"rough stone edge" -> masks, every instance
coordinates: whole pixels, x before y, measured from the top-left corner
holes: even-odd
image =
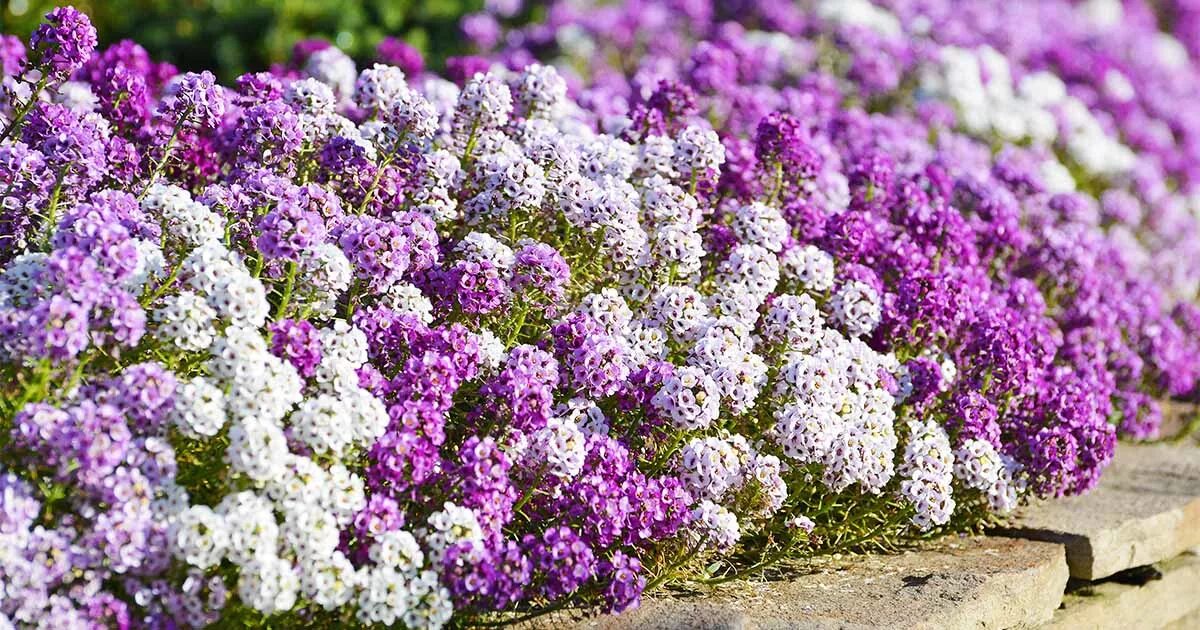
[[[1131,517],[1111,526],[1086,532],[1022,525],[1019,519],[1008,525],[989,530],[988,534],[1008,537],[1059,543],[1066,547],[1068,564],[1072,577],[1090,581],[1101,580],[1125,569],[1152,564],[1173,558],[1200,544],[1200,496],[1196,496],[1182,506],[1142,517]],[[1194,448],[1188,445],[1174,446],[1158,445],[1164,448],[1187,450]]]
[[[1028,628],[1037,627],[1051,620],[1061,604],[1070,575],[1065,549],[1057,544],[1057,554],[1046,564],[1030,567],[1016,574],[999,574],[980,587],[981,597],[973,601],[968,605],[950,609],[949,614],[943,619],[930,620],[918,626],[922,628]]]
[[[1081,628],[1100,630],[1120,630],[1139,627],[1160,628],[1172,626],[1183,628],[1200,626],[1200,557],[1191,551],[1162,564],[1163,577],[1140,586],[1108,582],[1090,586],[1092,595],[1068,595],[1046,628],[1050,630],[1073,630]],[[1189,626],[1189,620],[1199,622]]]
[[[1037,541],[1060,544],[1065,548],[1065,561],[1068,568],[1070,577],[1088,580],[1099,579],[1092,577],[1095,560],[1091,540],[1088,536],[1053,529],[1035,528],[1022,528],[1018,526],[1007,526],[993,529],[988,531],[988,535]]]

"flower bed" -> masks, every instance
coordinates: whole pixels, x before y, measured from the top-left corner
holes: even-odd
[[[1160,104],[1172,66],[1114,57],[1136,99],[1104,98],[1071,61],[1157,28],[1145,19],[1016,43],[1005,28],[969,30],[967,17],[892,2],[891,11],[856,1],[738,11],[746,26],[716,19],[729,6],[642,4],[581,11],[552,3],[549,26],[514,27],[490,56],[451,59],[444,79],[406,55],[362,69],[333,46],[303,45],[294,65],[219,85],[209,72],[176,74],[129,41],[99,51],[88,18],[68,7],[52,11],[27,45],[7,37],[0,48],[5,99],[0,148],[0,576],[0,620],[21,627],[381,624],[427,627],[511,622],[569,606],[614,613],[636,605],[642,592],[673,580],[721,582],[751,574],[781,559],[846,549],[883,549],[940,531],[977,529],[1030,498],[1081,494],[1096,485],[1120,432],[1141,439],[1158,431],[1158,398],[1191,396],[1200,372],[1200,314],[1192,303],[1197,279],[1187,117]],[[1008,25],[1009,1],[979,11]],[[1132,137],[1151,120],[1173,132]]]

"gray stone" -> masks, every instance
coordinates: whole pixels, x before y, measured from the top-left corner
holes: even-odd
[[[1086,495],[1044,502],[1024,510],[1012,524],[999,533],[1065,544],[1072,577],[1095,581],[1128,568],[1156,563],[1176,556],[1200,544],[1200,449],[1190,446],[1120,444],[1113,462],[1105,472],[1098,487]]]
[[[1069,575],[1061,545],[1016,539],[975,537],[945,540],[923,549],[894,555],[816,558],[783,580],[734,582],[698,595],[646,599],[641,608],[622,615],[579,621],[563,617],[544,619],[537,627],[554,628],[570,627],[608,630],[657,629],[765,630],[788,628],[820,630],[855,630],[873,628],[939,629],[1035,627],[1049,620],[1059,605]]]
[[[1156,628],[1171,627],[1195,629],[1200,626],[1200,556],[1188,553],[1159,565],[1163,577],[1140,586],[1105,582],[1084,587],[1065,597],[1063,605],[1047,628],[1051,630],[1125,630],[1131,628]]]

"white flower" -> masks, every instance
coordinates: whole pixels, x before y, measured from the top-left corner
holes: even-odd
[[[716,132],[711,129],[693,126],[689,126],[680,131],[675,140],[674,167],[686,178],[691,177],[699,177],[708,170],[717,170],[725,161],[725,150]]]
[[[702,543],[710,545],[720,552],[728,552],[735,546],[740,537],[740,527],[735,515],[727,509],[709,500],[705,499],[693,510],[691,527],[693,537]]]
[[[490,74],[478,74],[467,82],[459,95],[454,121],[456,133],[460,135],[464,142],[473,130],[498,128],[506,125],[513,108],[512,97],[509,87],[495,75]]]
[[[287,87],[284,94],[284,101],[288,103],[300,111],[312,116],[334,115],[337,104],[337,98],[330,86],[314,78],[306,78],[291,82]]]
[[[208,506],[194,505],[178,514],[171,524],[169,533],[173,552],[175,556],[191,565],[202,569],[214,566],[222,560],[229,543],[228,532],[223,519]]]
[[[718,418],[720,393],[712,377],[695,367],[680,367],[664,381],[662,386],[652,399],[651,403],[657,411],[661,413],[678,429],[701,429],[707,427]]]
[[[236,255],[227,248],[220,241],[212,240],[199,245],[189,253],[183,262],[180,273],[185,285],[195,292],[207,297],[215,294],[223,283],[236,274],[245,273],[244,267]]]
[[[424,555],[416,539],[411,533],[401,530],[395,530],[382,533],[375,537],[375,541],[369,549],[369,556],[372,562],[379,566],[392,569],[407,574],[412,573],[419,569],[424,563]]]
[[[781,269],[785,277],[796,280],[806,290],[821,294],[833,287],[835,276],[834,260],[832,256],[813,245],[808,245],[801,247],[793,247],[785,250],[781,257]]]
[[[256,557],[265,556],[273,556],[278,552],[279,530],[276,518],[271,502],[265,498],[251,491],[244,491],[224,496],[216,511],[223,517],[227,529],[229,542],[227,554],[230,560],[240,565],[244,565]]]
[[[226,458],[231,468],[257,482],[266,482],[278,478],[284,474],[288,452],[285,435],[277,425],[249,417],[234,423],[229,432],[229,446],[226,452]]]
[[[855,280],[843,284],[833,296],[829,303],[834,321],[843,326],[849,335],[856,337],[870,334],[880,322],[882,317],[880,298],[873,288],[865,283]]]
[[[382,402],[367,390],[354,386],[341,391],[338,398],[348,411],[349,419],[349,424],[341,429],[347,432],[350,440],[361,447],[368,447],[385,432],[390,422],[390,418],[386,408]]]
[[[376,566],[369,569],[366,573],[358,599],[357,619],[366,624],[394,625],[403,618],[408,611],[412,598],[407,577],[396,569],[384,566]]]
[[[561,479],[568,480],[573,479],[581,472],[586,454],[586,437],[573,421],[554,418],[550,418],[546,425],[533,433],[529,450],[525,455],[534,458],[533,468],[543,468],[550,474]]]
[[[329,467],[327,483],[327,488],[322,505],[334,516],[340,526],[345,527],[353,521],[354,516],[366,506],[365,485],[361,477],[351,471],[341,464],[335,464]]]
[[[125,288],[135,295],[139,294],[150,281],[160,279],[165,275],[165,259],[161,248],[158,243],[146,239],[134,238],[131,242],[136,252],[136,266],[124,282]]]
[[[632,320],[633,315],[627,303],[616,290],[606,287],[597,292],[587,294],[581,299],[576,311],[586,314],[595,320],[609,333],[619,333],[626,330]]]
[[[994,487],[998,483],[1003,465],[1000,455],[991,443],[983,440],[969,439],[963,441],[953,454],[954,460],[954,477],[961,481],[965,486],[986,492]]]
[[[357,105],[368,112],[379,112],[388,109],[402,97],[402,93],[409,89],[406,81],[404,72],[398,67],[376,63],[370,68],[363,70],[358,76],[355,83],[354,98]]]
[[[218,313],[208,304],[204,298],[190,291],[183,291],[175,295],[164,296],[162,305],[154,311],[152,317],[158,324],[154,334],[159,338],[172,343],[182,350],[194,352],[206,349],[212,344],[216,331],[214,324]]]
[[[306,399],[289,417],[293,437],[311,447],[315,453],[340,455],[351,441],[353,436],[347,429],[351,424],[350,410],[344,401],[326,394],[322,394],[314,398]]]
[[[542,116],[550,118],[555,114],[567,95],[567,86],[554,67],[534,63],[526,67],[519,77],[514,89],[520,110],[527,119]]]
[[[481,328],[476,335],[476,340],[479,346],[483,360],[483,365],[484,371],[495,371],[504,361],[507,353],[503,341],[498,338],[490,329]]]
[[[752,203],[740,206],[734,213],[734,220],[732,224],[732,229],[735,235],[741,243],[757,244],[773,252],[779,252],[789,234],[789,227],[777,208],[758,202]]]
[[[338,544],[340,532],[336,518],[320,506],[296,501],[286,503],[283,522],[280,533],[285,542],[302,561],[331,557]]]
[[[440,584],[437,573],[428,570],[422,572],[410,582],[408,610],[404,615],[404,624],[411,628],[427,628],[431,630],[438,630],[450,621],[453,611],[451,596],[448,590]]]
[[[716,437],[694,438],[679,451],[677,467],[680,477],[695,498],[718,501],[730,490],[740,485],[743,479],[742,452],[730,442]]]
[[[330,243],[321,243],[304,252],[301,259],[302,272],[301,277],[303,284],[309,287],[311,295],[309,301],[318,315],[329,316],[335,311],[338,298],[349,288],[353,275],[352,265],[340,248]]]
[[[334,551],[330,556],[314,558],[301,574],[301,590],[305,596],[326,610],[335,610],[349,603],[354,597],[361,583],[361,578],[358,572],[342,552]]]
[[[329,86],[339,98],[348,98],[353,94],[357,75],[357,71],[353,60],[338,48],[331,46],[311,54],[305,64],[304,70],[307,75]]]
[[[465,507],[458,506],[450,502],[445,502],[442,509],[430,515],[425,529],[419,532],[424,539],[428,550],[427,557],[432,566],[439,566],[446,550],[453,545],[464,542],[479,544],[483,538],[483,532],[474,512]]]
[[[220,240],[224,235],[224,223],[220,217],[205,205],[195,202],[187,191],[174,185],[154,184],[141,200],[141,206],[148,216],[158,218],[162,224],[163,233],[170,243],[182,245],[187,250],[207,242]]]
[[[222,390],[204,377],[198,376],[186,381],[182,381],[177,385],[172,408],[168,413],[168,420],[173,424],[185,435],[195,438],[210,437],[214,436],[224,427],[227,418]]]
[[[472,231],[454,246],[454,251],[462,260],[470,262],[479,262],[486,261],[492,264],[504,275],[509,271],[514,263],[515,255],[512,249],[491,235],[486,233]]]
[[[402,315],[406,314],[415,316],[425,324],[433,323],[433,306],[430,300],[416,287],[408,283],[400,282],[391,286],[381,300],[381,304]]]
[[[242,566],[238,583],[238,595],[242,603],[267,615],[289,610],[295,605],[301,582],[291,562],[275,556],[259,556]]]
[[[932,421],[922,421],[911,420],[908,424],[910,434],[900,472],[908,478],[901,482],[900,493],[916,509],[911,522],[924,531],[948,522],[955,507],[952,491],[954,458],[947,435],[942,427]]]
[[[839,419],[833,412],[798,401],[790,401],[775,410],[774,436],[786,455],[803,464],[822,462],[832,449],[841,432]]]
[[[709,310],[703,296],[692,287],[667,285],[660,288],[648,306],[648,318],[649,322],[669,333],[671,337],[679,341],[692,340],[702,332],[710,318]]]
[[[269,307],[266,290],[262,283],[242,270],[231,274],[218,284],[208,298],[209,304],[213,306],[222,318],[235,326],[260,327],[264,324],[269,313]]]

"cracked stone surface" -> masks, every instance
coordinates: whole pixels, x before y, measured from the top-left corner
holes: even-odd
[[[1026,509],[1009,528],[1002,531],[1005,535],[1062,543],[1065,547],[1072,577],[1087,580],[1098,580],[1128,568],[1151,564],[1172,558],[1200,544],[1200,449],[1190,445],[1146,445],[1120,444],[1113,462],[1105,472],[1098,487],[1087,495],[1049,501]]]
[[[787,580],[733,583],[700,595],[647,599],[640,608],[625,614],[580,621],[562,617],[543,619],[536,627],[669,630],[684,629],[822,629],[910,628],[914,629],[1035,627],[1050,620],[1061,601],[1068,575],[1063,548],[1057,544],[1006,538],[973,537],[945,540],[931,547],[899,554],[821,559]]]

